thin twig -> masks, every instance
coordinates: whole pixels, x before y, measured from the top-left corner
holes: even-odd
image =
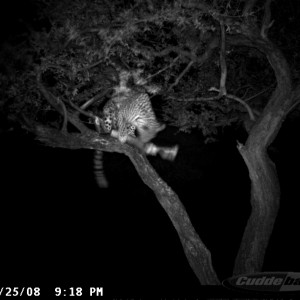
[[[218,100],[223,97],[222,96],[217,88],[213,87],[208,90],[218,92],[218,95],[210,97],[191,98],[189,99],[174,99],[173,97],[174,100],[184,102],[191,102],[210,101]],[[249,116],[252,121],[255,121],[255,117],[253,112],[249,105],[243,100],[236,96],[230,94],[226,94],[225,97],[234,100],[238,102],[244,106],[248,112]]]
[[[90,65],[88,65],[80,69],[79,68],[77,72],[81,72],[87,70],[96,66],[100,64],[104,61],[102,57],[100,60]]]
[[[172,67],[179,58],[180,57],[179,55],[170,63],[172,64],[170,64],[164,68],[160,70],[154,74],[149,76],[144,80],[148,81],[155,76],[156,76],[166,70]]]
[[[232,92],[235,94],[236,94],[241,90],[247,88],[247,91],[250,87],[253,88],[248,84],[245,85],[240,87],[239,87]]]
[[[226,97],[228,98],[236,101],[243,105],[247,110],[250,118],[250,120],[255,121],[255,117],[252,111],[252,110],[248,104],[243,100],[238,97],[233,95],[227,94]]]
[[[257,1],[258,0],[248,0],[247,2],[246,0],[244,7],[242,15],[245,17],[245,16],[249,15],[249,14],[253,8],[254,6]]]
[[[272,85],[270,86],[254,95],[249,97],[249,98],[243,100],[243,101],[248,102],[253,99],[264,93],[269,90],[272,86]]]
[[[61,130],[62,132],[66,133],[67,131],[68,116],[66,108],[64,103],[57,97],[57,100],[60,101],[60,105],[62,106],[63,112],[63,122]]]
[[[289,109],[286,114],[287,115],[295,108],[300,104],[300,100],[299,100],[293,104]]]
[[[149,50],[143,49],[145,50],[138,49],[140,50],[138,51],[147,56],[160,57],[165,56],[173,52],[178,54],[180,56],[184,57],[188,57],[188,58],[196,63],[202,64],[209,58],[212,53],[213,50],[218,47],[219,43],[217,38],[212,38],[212,39],[209,43],[206,51],[201,57],[197,57],[195,53],[197,49],[196,48],[193,52],[191,51],[187,51],[177,46],[172,46],[164,49],[158,52],[153,50]]]
[[[41,81],[41,73],[40,69],[36,69],[37,79],[37,84],[38,88],[42,94],[51,106],[58,112],[62,115],[64,116],[64,122],[62,127],[62,131],[67,131],[67,122],[71,122],[70,123],[81,132],[83,132],[87,130],[87,129],[84,125],[80,123],[81,122],[74,117],[76,116],[69,115],[64,104],[59,98],[55,96],[49,91],[45,88]]]
[[[264,14],[261,29],[261,35],[263,38],[267,38],[267,35],[268,31],[273,24],[273,21],[271,21],[271,8],[270,8],[272,0],[266,0],[264,7]]]
[[[225,56],[226,55],[225,48],[225,31],[224,22],[221,20],[220,22],[221,34],[220,61],[221,70],[220,85],[220,95],[222,96],[226,95],[226,86],[227,72],[227,68]]]
[[[221,97],[218,92],[218,95],[209,97],[204,97],[188,98],[176,98],[169,96],[170,99],[180,102],[194,102],[207,101],[211,101],[220,99]],[[219,91],[218,89],[215,90]]]
[[[193,64],[195,62],[193,61],[194,60],[190,61],[186,67],[177,78],[173,84],[168,88],[168,91],[170,91],[173,87],[177,85],[181,79],[188,71]]]

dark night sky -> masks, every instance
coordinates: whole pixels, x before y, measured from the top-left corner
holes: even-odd
[[[183,293],[187,291],[197,293],[199,289],[197,280],[188,265],[175,230],[153,194],[141,181],[126,156],[115,154],[105,154],[105,164],[111,184],[110,190],[99,190],[93,179],[93,152],[86,150],[75,151],[47,148],[18,132],[3,135],[1,139],[0,165],[1,169],[1,234],[2,238],[0,280],[26,280],[47,281],[50,275],[58,281],[73,280],[79,281],[100,279],[109,286],[114,283],[116,289],[136,290],[138,284],[143,292],[151,287],[168,293],[175,288]],[[149,158],[160,174],[178,194],[185,206],[197,231],[212,253],[213,264],[221,279],[230,276],[235,256],[250,208],[249,201],[250,187],[247,170],[236,148],[236,136],[229,134],[229,140],[205,146],[200,142],[198,133],[174,135],[171,131],[172,140],[180,145],[180,153],[173,164],[157,158]],[[298,139],[299,121],[285,123],[270,153],[277,165],[282,191],[281,207],[265,260],[265,270],[276,271],[300,271],[299,257],[300,247],[296,243],[300,225],[297,204],[299,198],[297,174],[300,166]],[[1,1],[1,31],[2,41],[24,28],[22,24],[33,16],[29,1]]]
[[[30,1],[19,1],[14,0],[10,1],[1,1],[0,7],[1,31],[2,40],[13,34],[22,30],[21,20],[29,20],[33,18],[31,8]]]

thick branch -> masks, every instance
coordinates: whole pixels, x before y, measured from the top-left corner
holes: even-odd
[[[261,271],[263,265],[265,252],[268,245],[269,241],[277,215],[279,207],[280,193],[280,188],[275,166],[269,159],[265,150],[257,147],[254,149],[240,145],[238,148],[248,168],[251,181],[251,202],[252,210],[246,226],[238,254],[235,261],[234,271],[234,275],[248,273],[252,273]]]
[[[246,46],[256,48],[260,51],[265,54],[274,72],[276,78],[277,84],[276,88],[270,100],[264,109],[263,117],[266,118],[268,113],[271,112],[275,114],[280,118],[275,121],[281,123],[283,122],[285,115],[295,101],[295,97],[291,97],[292,89],[292,85],[290,71],[288,64],[284,57],[279,49],[268,40],[264,39],[260,36],[256,35],[249,36],[240,36],[228,37],[228,41],[231,45]],[[276,131],[272,132],[273,137],[269,140],[268,134],[264,136],[265,142],[269,142],[265,146],[269,145],[273,140],[275,136],[280,128],[279,126]],[[262,119],[260,119],[260,122],[258,122],[256,127],[257,131],[262,130],[264,131],[262,125],[265,126]],[[273,119],[269,119],[270,122],[275,120]]]
[[[157,198],[171,220],[178,234],[186,256],[191,267],[202,285],[206,285],[219,284],[219,281],[215,272],[212,266],[211,257],[210,253],[199,237],[192,225],[185,209],[175,192],[162,180],[151,166],[146,160],[145,156],[133,151],[127,151],[127,148],[125,152],[129,157],[134,165],[138,173],[146,185],[148,185],[154,192]]]
[[[240,248],[235,263],[234,274],[257,272],[261,270],[263,263],[265,253],[273,228],[279,206],[280,190],[278,179],[275,166],[269,158],[267,154],[267,148],[276,136],[286,115],[296,100],[292,97],[292,86],[290,73],[288,65],[281,52],[268,40],[248,31],[249,35],[242,37],[229,39],[231,44],[255,47],[265,54],[274,71],[277,81],[277,86],[265,108],[261,116],[251,130],[245,146],[239,145],[239,150],[248,168],[251,181],[251,201],[252,211],[245,230]]]
[[[85,110],[94,103],[105,96],[110,90],[111,89],[107,89],[105,90],[101,93],[96,95],[90,99],[85,102],[80,108],[83,110]]]
[[[36,133],[39,140],[52,147],[61,147],[73,149],[85,148],[113,152],[125,153],[131,160],[144,183],[152,189],[160,203],[168,215],[178,234],[188,261],[194,272],[202,284],[219,284],[219,281],[212,266],[211,257],[210,253],[196,232],[191,223],[188,215],[184,207],[175,193],[158,175],[142,152],[136,148],[126,144],[119,143],[118,140],[107,136],[102,137],[91,131],[86,134],[77,134],[67,135],[61,132],[42,127],[38,127]]]

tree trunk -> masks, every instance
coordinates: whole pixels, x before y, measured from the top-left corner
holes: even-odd
[[[248,168],[252,186],[251,189],[251,201],[252,211],[246,227],[238,254],[236,258],[234,269],[234,275],[246,273],[251,273],[260,271],[262,267],[265,253],[273,228],[274,223],[278,212],[280,196],[280,189],[275,166],[269,159],[265,150],[257,146],[253,148],[240,146],[239,150]]]
[[[251,130],[245,146],[239,145],[238,148],[248,168],[251,182],[251,201],[252,211],[246,227],[235,263],[233,274],[235,275],[245,273],[251,273],[261,271],[267,246],[273,229],[279,207],[280,193],[279,181],[274,163],[269,158],[267,152],[268,147],[276,137],[279,130],[289,109],[293,104],[295,100],[292,94],[292,87],[289,67],[283,55],[267,38],[255,37],[245,39],[231,40],[232,44],[241,44],[257,48],[265,54],[274,71],[277,82],[277,86],[265,108],[261,116]]]

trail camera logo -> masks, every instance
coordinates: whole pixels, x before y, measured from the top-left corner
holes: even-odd
[[[300,292],[300,273],[286,272],[276,272],[268,273],[266,272],[264,273],[248,274],[232,277],[223,281],[224,286],[239,290],[251,290],[257,292],[261,291],[262,292]]]

